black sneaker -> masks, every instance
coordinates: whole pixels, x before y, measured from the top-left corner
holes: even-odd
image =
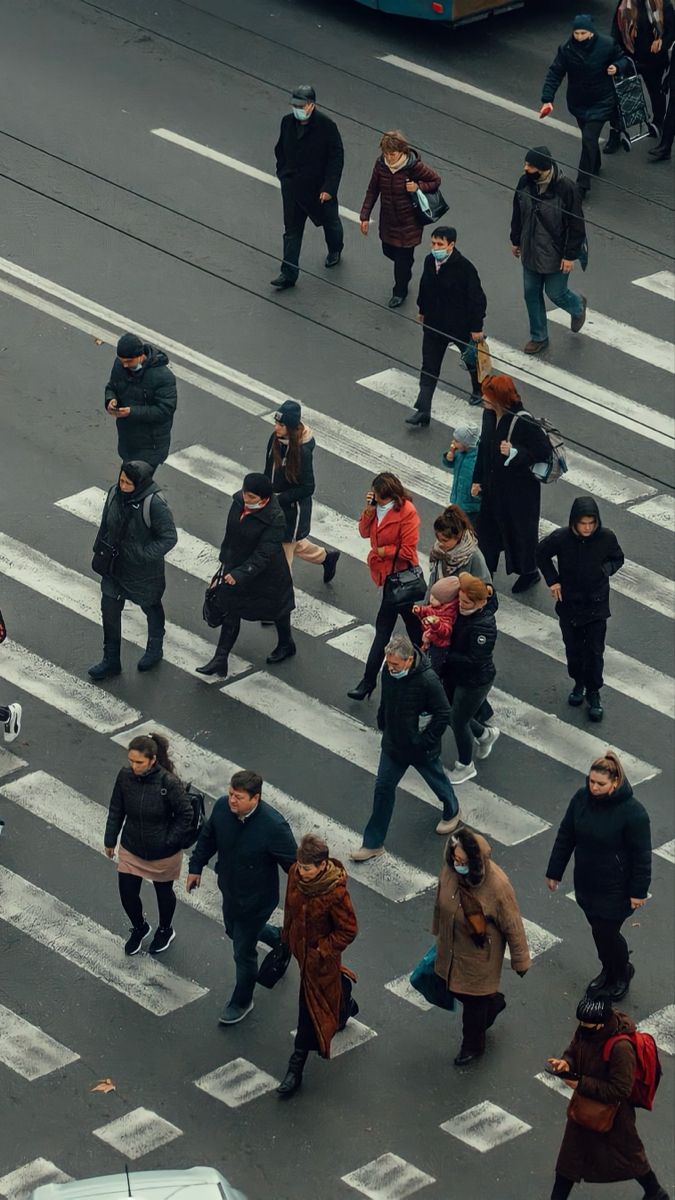
[[[146,920],[141,928],[132,928],[130,931],[130,936],[125,945],[124,949],[127,956],[131,956],[137,954],[140,950],[144,939],[148,937],[151,932],[151,926]]]
[[[327,552],[326,557],[323,563],[323,583],[329,583],[335,577],[337,565],[341,551],[333,550]]]
[[[239,1004],[232,1000],[226,1005],[219,1018],[219,1024],[224,1025],[232,1025],[240,1022],[251,1012],[254,1007],[254,1003],[252,999],[247,1004]]]
[[[603,720],[604,710],[601,703],[599,690],[594,692],[588,691],[586,697],[589,708],[588,713],[590,720],[597,723]]]
[[[575,682],[574,686],[568,697],[568,704],[573,707],[579,707],[582,705],[585,694],[585,686],[581,683]]]
[[[171,943],[175,938],[175,932],[172,927],[164,928],[159,926],[148,949],[150,954],[158,954],[166,950]]]

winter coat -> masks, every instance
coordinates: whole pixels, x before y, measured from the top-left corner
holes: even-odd
[[[290,867],[286,893],[282,939],[290,948],[299,965],[304,996],[315,1030],[322,1057],[329,1058],[331,1040],[339,1027],[342,996],[341,976],[343,972],[354,978],[341,964],[341,953],[355,940],[358,930],[356,918],[347,886],[347,874],[338,859],[329,859],[332,865],[342,870],[342,878],[328,891],[310,895],[303,893],[298,886],[297,863]]]
[[[438,605],[426,604],[418,607],[415,614],[422,623],[423,633],[422,645],[425,650],[428,644],[443,647],[448,647],[451,641],[453,630],[458,614],[458,600],[456,598],[446,603]],[[425,624],[425,617],[435,617],[433,624]]]
[[[442,685],[426,656],[416,649],[413,663],[407,676],[395,680],[385,665],[381,673],[381,696],[377,719],[378,728],[382,731],[382,752],[399,763],[428,763],[441,755],[442,736],[450,721],[450,707]]]
[[[434,170],[423,163],[416,151],[410,150],[407,165],[394,172],[390,171],[382,155],[376,160],[360,213],[360,221],[368,220],[379,196],[380,201],[379,234],[382,243],[398,247],[415,247],[421,243],[425,227],[418,218],[418,212],[413,193],[406,192],[406,184],[410,181],[416,182],[422,192],[434,192],[440,188],[441,178]]]
[[[215,804],[210,816],[204,824],[189,860],[189,873],[200,875],[214,854],[218,855],[215,867],[218,885],[223,897],[223,912],[226,920],[259,921],[262,926],[279,902],[279,866],[287,873],[296,859],[297,845],[289,824],[279,812],[262,800],[248,817],[242,820],[230,810],[228,796],[222,796]]]
[[[526,972],[532,964],[519,906],[511,883],[504,871],[491,861],[491,847],[482,835],[474,834],[482,852],[482,879],[472,889],[482,908],[487,921],[486,944],[481,948],[475,943],[460,903],[461,896],[460,879],[453,867],[443,864],[436,893],[432,930],[436,938],[435,972],[445,980],[451,992],[470,995],[492,995],[499,990],[505,947],[509,945],[512,971]]]
[[[619,1],[612,23],[610,36],[625,50],[626,55],[634,58],[638,71],[642,65],[650,67],[657,63],[665,70],[668,62],[668,52],[675,39],[675,11],[670,0],[664,0],[663,9],[663,29],[659,32],[653,27],[648,14],[645,0],[638,0],[637,13],[637,29],[632,52],[629,46],[625,44],[618,21]],[[651,45],[660,35],[662,47],[658,54],[652,54]]]
[[[624,919],[631,913],[630,898],[645,899],[648,894],[651,877],[651,838],[649,817],[644,807],[636,798],[629,782],[625,780],[612,795],[595,798],[589,791],[588,782],[574,794],[559,828],[546,871],[546,878],[561,881],[566,867],[574,852],[574,885],[576,900],[587,916],[619,921]]]
[[[581,1075],[577,1088],[578,1093],[601,1103],[620,1103],[611,1130],[602,1134],[581,1126],[568,1118],[555,1170],[573,1182],[609,1183],[643,1176],[651,1169],[637,1131],[635,1109],[628,1098],[632,1090],[636,1067],[635,1050],[629,1041],[621,1040],[612,1047],[608,1063],[603,1061],[603,1047],[608,1038],[620,1033],[632,1034],[637,1026],[625,1013],[615,1011],[607,1024],[601,1030],[577,1032],[561,1057],[568,1062],[572,1071]],[[575,1093],[570,1089],[570,1099]]]
[[[182,783],[177,777],[156,763],[142,775],[135,775],[129,766],[119,771],[111,797],[103,844],[108,848],[115,848],[121,832],[121,846],[130,853],[146,861],[159,860],[170,857],[182,849],[184,836],[190,828],[193,820],[193,810]]]
[[[554,162],[552,179],[544,191],[540,192],[534,179],[526,172],[520,177],[513,198],[510,238],[512,245],[520,248],[520,259],[524,268],[545,275],[559,272],[562,258],[573,261],[578,259],[586,240],[586,232],[580,191],[576,185],[564,175],[558,164]]]
[[[475,266],[455,248],[448,259],[437,268],[436,261],[431,253],[425,257],[417,300],[419,312],[424,318],[424,326],[442,332],[463,342],[470,342],[472,333],[482,331],[487,309],[487,301]]]
[[[465,513],[470,514],[480,511],[481,498],[472,496],[471,489],[478,450],[477,445],[464,451],[456,450],[452,463],[443,456],[443,465],[453,473],[453,480],[449,499],[450,503],[458,505]]]
[[[128,416],[117,419],[118,452],[122,461],[142,460],[155,467],[164,461],[169,453],[172,424],[177,404],[176,378],[168,366],[169,359],[163,351],[148,344],[142,349],[146,357],[139,371],[128,370],[116,357],[104,395],[104,404],[107,410],[110,399],[116,398],[118,407],[131,407]]]
[[[224,615],[257,621],[273,621],[289,614],[295,606],[292,578],[282,544],[285,537],[286,521],[276,496],[272,496],[263,508],[249,511],[245,515],[242,491],[234,495],[228,516],[225,534],[220,550],[219,559],[226,573],[230,573],[236,581],[235,585],[224,585],[219,589]]]
[[[624,556],[615,534],[611,530],[603,528],[597,503],[591,496],[575,498],[571,508],[568,526],[558,528],[540,542],[537,557],[537,563],[548,586],[559,583],[562,590],[562,601],[555,604],[558,615],[575,626],[585,625],[598,620],[605,620],[610,617],[609,598],[610,590],[609,579],[623,566]],[[598,528],[589,536],[582,536],[576,532],[575,524],[584,516],[594,516]],[[554,556],[557,561],[557,569],[553,562]]]
[[[290,542],[308,537],[311,529],[312,498],[315,488],[315,482],[313,468],[313,455],[316,444],[311,429],[305,428],[300,447],[300,464],[298,481],[294,483],[288,480],[285,470],[285,463],[289,445],[281,441],[277,442],[283,459],[280,467],[276,467],[273,452],[276,435],[272,433],[267,446],[264,473],[271,481],[284,515],[286,526],[283,542]]]
[[[151,478],[151,468],[148,466],[148,483],[140,482],[133,493],[123,493],[118,487],[105,502],[98,536],[118,547],[119,553],[113,564],[113,575],[102,576],[101,588],[104,595],[128,599],[139,605],[147,606],[158,604],[166,587],[164,559],[177,542],[177,534],[172,514],[157,485]],[[143,514],[143,501],[149,495],[153,496],[149,509],[150,528],[146,525]]]
[[[572,115],[583,122],[609,120],[616,108],[616,97],[612,77],[607,74],[607,68],[611,65],[617,66],[618,74],[627,66],[627,60],[618,44],[611,38],[601,34],[594,34],[593,39],[578,43],[573,37],[559,46],[556,57],[548,70],[541,95],[542,104],[552,103],[559,87],[566,75],[568,79],[567,96],[567,107]]]
[[[451,570],[442,557],[435,558],[433,548],[430,557],[429,592],[432,585],[440,579],[459,574],[464,571],[477,577],[487,584],[492,585],[492,576],[488,568],[482,552],[477,545],[466,563],[455,570]]]
[[[491,518],[498,526],[504,549],[507,573],[521,574],[526,567],[520,565],[534,561],[538,542],[541,499],[540,483],[530,470],[531,465],[550,459],[550,445],[539,425],[525,417],[515,421],[509,440],[517,452],[508,464],[500,449],[501,442],[507,439],[515,413],[525,412],[520,403],[498,420],[495,411],[485,410],[482,420],[482,431],[473,480],[481,485],[481,513],[476,523],[480,543],[482,518]]]
[[[497,637],[497,628],[494,612],[485,607],[471,614],[465,615],[460,612],[454,627],[450,647],[444,663],[443,678],[446,689],[450,692],[456,687],[477,688],[492,682],[497,674],[492,657]]]
[[[420,519],[412,501],[405,499],[398,510],[394,505],[378,522],[376,505],[368,506],[360,516],[358,526],[361,537],[370,539],[371,549],[368,555],[368,564],[371,576],[375,584],[379,587],[383,586],[387,576],[394,571],[419,563],[417,549],[419,537]],[[377,547],[385,548],[385,554],[380,557],[377,553]]]
[[[322,224],[322,206],[319,196],[324,191],[336,200],[344,164],[344,153],[342,139],[334,121],[315,108],[306,122],[299,122],[291,112],[282,118],[279,138],[275,147],[276,174],[281,183],[285,219],[288,225],[293,217],[293,210],[296,204],[306,212],[315,225]]]

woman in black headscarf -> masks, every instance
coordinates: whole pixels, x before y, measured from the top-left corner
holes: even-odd
[[[161,601],[165,588],[164,558],[178,541],[172,513],[153,479],[154,468],[141,460],[123,463],[118,481],[108,492],[94,549],[93,569],[101,575],[101,604],[104,640],[103,659],[87,671],[92,679],[99,680],[120,674],[121,616],[126,600],[140,605],[148,620],[148,639],[145,652],[137,664],[140,671],[147,671],[162,659],[165,624],[164,610]]]

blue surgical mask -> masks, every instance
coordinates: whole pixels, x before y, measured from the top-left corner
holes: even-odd
[[[245,508],[250,511],[254,511],[259,509],[264,506],[262,501],[259,501],[255,503],[245,503]]]
[[[136,372],[140,371],[143,367],[143,363],[142,362],[137,364],[130,368],[131,371]]]
[[[468,864],[465,864],[454,862],[454,868],[457,873],[464,876],[468,875],[470,868]]]
[[[391,677],[394,679],[400,679],[406,676],[409,672],[409,668],[406,668],[396,672],[390,672]]]
[[[435,260],[441,262],[446,260],[450,256],[450,251],[446,249],[436,248],[432,248],[431,253]]]
[[[292,106],[292,110],[295,117],[298,121],[305,121],[308,119],[310,114],[303,108]]]

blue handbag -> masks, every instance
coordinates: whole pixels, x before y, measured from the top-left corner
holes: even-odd
[[[455,997],[448,990],[443,980],[435,972],[436,948],[434,944],[413,970],[409,978],[410,985],[420,993],[427,1002],[446,1011],[454,1011],[456,1007]]]

